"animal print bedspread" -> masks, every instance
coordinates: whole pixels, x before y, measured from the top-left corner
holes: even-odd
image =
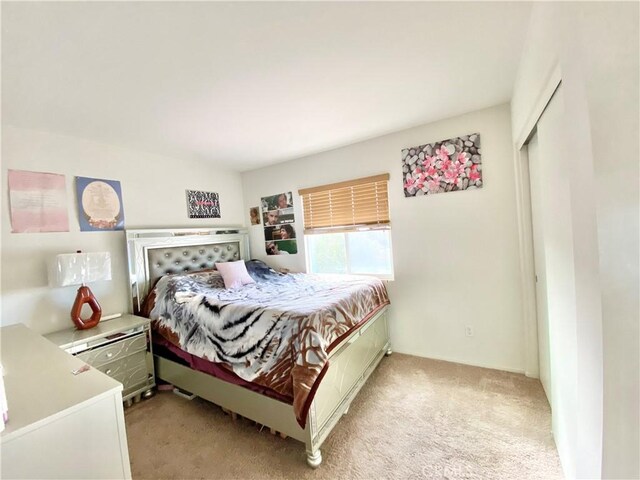
[[[170,341],[189,353],[211,361],[223,363],[242,379],[265,386],[291,398],[298,422],[304,428],[309,407],[328,362],[329,352],[353,329],[389,303],[386,287],[379,279],[361,276],[294,274],[256,278],[257,282],[237,289],[226,290],[219,272],[165,276],[157,283],[155,305],[149,317],[155,321],[155,329]]]

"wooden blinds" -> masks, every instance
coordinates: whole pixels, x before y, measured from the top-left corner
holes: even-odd
[[[304,222],[305,232],[309,233],[316,229],[346,228],[358,226],[373,225],[385,226],[389,224],[388,186],[389,173],[350,181],[298,190],[303,202]]]

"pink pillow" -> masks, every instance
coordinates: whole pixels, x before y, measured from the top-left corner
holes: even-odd
[[[215,263],[216,268],[220,273],[224,281],[225,287],[227,289],[238,288],[248,284],[255,283],[255,282],[248,273],[244,261],[240,260],[241,261]]]

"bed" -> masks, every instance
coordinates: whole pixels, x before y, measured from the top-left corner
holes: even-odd
[[[131,230],[126,231],[132,306],[134,314],[154,313],[154,360],[157,378],[304,443],[308,464],[315,468],[322,463],[321,446],[342,415],[346,414],[352,401],[385,354],[390,354],[387,313],[388,301],[384,287],[378,282],[354,278],[352,283],[329,283],[328,278],[301,275],[281,275],[274,271],[266,272],[264,281],[235,290],[220,289],[218,273],[211,271],[216,263],[249,259],[248,237],[246,229],[233,228],[175,229]],[[266,332],[260,352],[248,360],[256,345],[244,344],[233,352],[242,352],[232,358],[230,349],[219,349],[216,332],[205,329],[214,319],[245,333],[249,326],[237,325],[235,318],[251,319],[251,327]],[[197,309],[215,310],[215,315],[202,321],[197,330],[206,332],[194,342],[193,327],[181,332],[181,327],[201,316]],[[357,307],[343,308],[335,298],[356,292],[361,296],[370,291]],[[198,366],[206,362],[215,368],[219,361],[237,381]],[[247,301],[260,306],[260,316],[250,312]],[[309,298],[309,302],[288,303],[288,297]],[[222,317],[223,310],[235,312],[235,317]],[[330,326],[322,316],[328,312],[332,315]],[[322,305],[322,296],[328,297],[330,308]],[[281,358],[289,358],[289,366],[276,361]],[[212,343],[205,350],[203,343]],[[378,297],[374,302],[368,297]]]

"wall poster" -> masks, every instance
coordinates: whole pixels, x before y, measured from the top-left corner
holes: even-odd
[[[479,132],[469,135],[404,149],[402,151],[403,184],[405,197],[412,197],[453,191],[474,189],[483,187],[480,136]]]
[[[76,177],[76,189],[79,219],[81,231],[101,231],[124,230],[124,211],[122,199],[121,185],[119,181],[81,177]]]
[[[286,192],[262,198],[261,203],[263,217],[265,240],[265,250],[268,255],[297,254],[297,245],[296,234],[294,226],[295,218],[292,199],[292,192]]]
[[[260,213],[260,208],[256,206],[257,207],[251,207],[249,210],[251,225],[259,225],[261,224]]]
[[[220,218],[221,214],[220,210],[219,197],[218,193],[195,190],[186,190],[188,211],[189,218]]]
[[[69,226],[65,176],[58,174],[13,170],[8,170],[8,183],[12,232],[17,233],[62,232],[69,232]]]

